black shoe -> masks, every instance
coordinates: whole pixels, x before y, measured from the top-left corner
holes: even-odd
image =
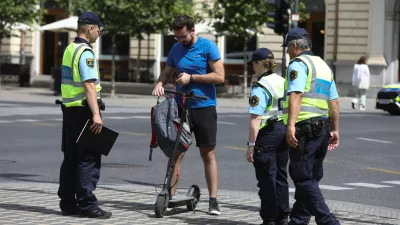
[[[352,104],[352,108],[355,109],[355,103],[354,102],[350,103]]]
[[[98,208],[91,211],[81,211],[80,215],[84,217],[94,218],[103,219],[109,219],[112,215],[112,213],[110,212],[105,211],[100,208]]]
[[[288,225],[288,219],[286,218],[282,218],[284,219],[279,219],[276,223],[276,225]]]
[[[212,215],[220,215],[221,213],[219,209],[219,207],[217,201],[211,200],[209,202],[209,214]]]
[[[62,215],[64,216],[77,215],[81,212],[80,211],[79,207],[77,207],[70,209],[66,210],[62,210]]]

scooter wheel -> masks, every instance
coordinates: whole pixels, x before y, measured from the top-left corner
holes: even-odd
[[[194,211],[200,199],[200,188],[196,185],[192,185],[189,189],[187,195],[189,197],[194,197],[192,201],[191,200],[191,204],[187,205],[187,209],[190,211]]]
[[[166,195],[159,195],[157,198],[155,205],[155,214],[157,218],[162,218],[164,215],[167,208],[168,202],[168,196]]]

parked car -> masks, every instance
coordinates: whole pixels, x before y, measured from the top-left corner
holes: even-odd
[[[376,109],[381,109],[393,115],[400,115],[400,82],[398,83],[390,84],[385,86],[378,92],[376,102]]]

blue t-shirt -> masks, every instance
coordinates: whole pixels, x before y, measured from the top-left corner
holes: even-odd
[[[96,81],[97,77],[96,78],[97,62],[93,53],[92,51],[87,50],[82,53],[80,58],[79,61],[79,69],[82,81],[83,82],[84,81],[91,80]]]
[[[204,75],[211,72],[211,68],[209,66],[208,61],[212,61],[220,59],[220,54],[218,48],[215,43],[210,40],[198,36],[197,40],[192,46],[188,48],[179,43],[174,44],[170,51],[167,59],[166,64],[171,67],[177,68],[178,75],[183,72],[190,74]],[[209,100],[191,100],[189,103],[189,108],[198,108],[212,106],[216,106],[216,90],[214,84],[194,83],[189,83],[188,85],[181,87],[177,83],[176,88],[177,90],[184,91],[192,90],[195,95],[207,96]],[[176,99],[180,104],[181,100]]]
[[[299,60],[295,60],[297,61],[294,61],[289,64],[287,78],[288,82],[288,86],[287,95],[291,92],[304,92],[306,86],[308,70],[306,64]],[[329,100],[333,100],[339,98],[338,93],[336,87],[334,79],[331,84],[329,89],[325,90],[322,88],[316,91],[319,93],[329,95]],[[298,71],[297,72],[297,78],[295,78],[292,82],[290,79],[290,74],[292,70]],[[320,80],[316,80],[318,86],[318,82],[324,83],[324,81]],[[325,85],[320,85],[323,86]]]
[[[260,87],[253,87],[250,94],[249,102],[249,106],[248,113],[253,114],[260,116],[261,116],[264,114],[269,101],[269,96],[267,92],[264,88]]]

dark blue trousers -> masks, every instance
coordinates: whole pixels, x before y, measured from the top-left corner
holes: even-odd
[[[81,107],[72,107],[70,108],[65,108],[63,115],[64,125],[66,130],[64,154],[64,158],[60,170],[58,197],[60,197],[60,207],[62,211],[68,211],[77,206],[84,211],[90,211],[98,208],[96,196],[93,193],[99,180],[101,163],[101,155],[77,144],[76,141],[87,120],[93,118],[90,109]]]
[[[306,137],[304,154],[302,154],[296,149],[290,148],[290,157],[289,172],[296,188],[295,195],[295,202],[291,210],[289,225],[304,225],[309,224],[311,215],[315,216],[316,223],[319,225],[340,225],[339,221],[337,221],[335,217],[330,211],[319,188],[319,182],[323,176],[323,161],[326,155],[329,141],[329,127],[323,128],[321,136],[317,137]]]
[[[258,192],[261,202],[260,215],[264,222],[275,221],[280,219],[287,218],[290,212],[289,201],[289,196],[287,176],[288,151],[288,147],[285,140],[286,128],[282,122],[278,122],[274,124],[266,126],[260,130],[257,136],[256,145],[253,156],[254,160],[253,164],[255,168],[256,177],[258,181],[259,193]]]

